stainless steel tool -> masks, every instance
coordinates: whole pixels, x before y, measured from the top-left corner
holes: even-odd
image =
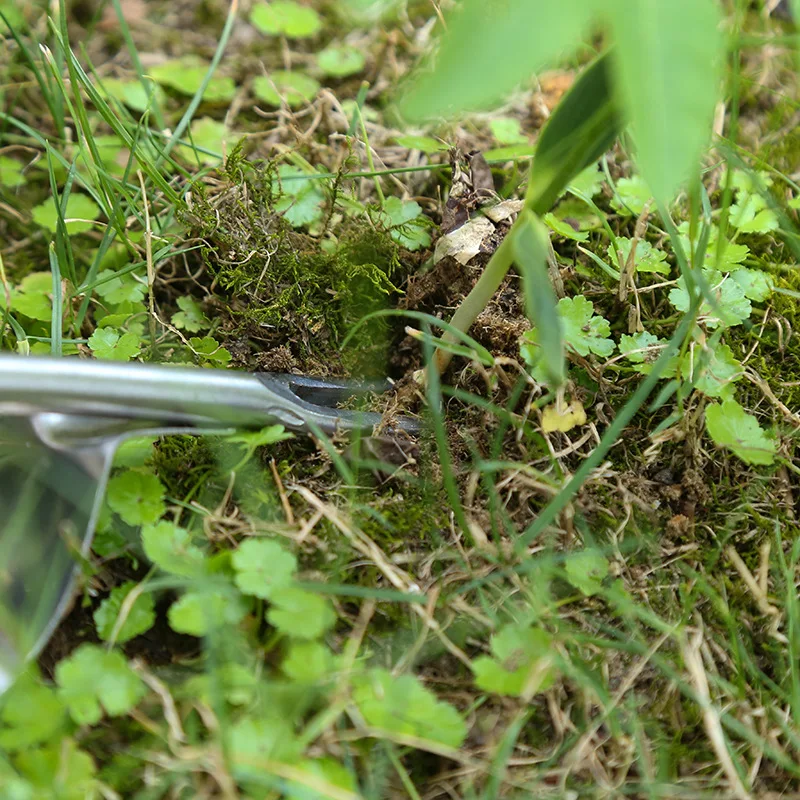
[[[335,408],[335,403],[348,395],[386,390],[386,383],[360,383],[265,373],[251,374],[225,370],[154,366],[72,358],[40,358],[0,355],[0,692],[6,690],[25,661],[39,654],[69,606],[75,578],[75,551],[88,554],[115,449],[126,438],[134,435],[196,432],[224,428],[257,428],[277,423],[297,432],[370,431],[383,420],[380,414]],[[416,431],[417,421],[405,417],[391,422],[393,428]]]

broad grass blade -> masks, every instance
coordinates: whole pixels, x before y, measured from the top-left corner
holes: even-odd
[[[724,63],[724,43],[720,29],[722,8],[716,0],[673,0],[669,2],[643,2],[639,0],[609,0],[608,20],[616,40],[613,57],[615,83],[635,138],[640,169],[655,198],[667,204],[681,182],[689,177],[710,137],[712,117],[720,89],[720,70]]]
[[[573,177],[598,159],[613,143],[620,131],[622,124],[610,83],[610,55],[604,54],[587,67],[559,103],[543,129],[536,148],[526,202],[529,208],[538,215],[546,213]]]
[[[557,301],[550,281],[546,264],[548,236],[547,228],[533,213],[524,209],[512,231],[514,259],[522,275],[529,318],[536,328],[542,355],[542,364],[552,388],[558,388],[565,379],[564,347],[559,316],[556,310]]]
[[[529,0],[464,0],[457,11],[447,17],[447,28],[438,51],[401,93],[400,110],[410,120],[456,115],[463,111],[487,108],[501,100],[519,84],[572,48],[587,31],[601,3],[597,0],[562,0],[558,3]],[[431,59],[435,68],[430,72]]]

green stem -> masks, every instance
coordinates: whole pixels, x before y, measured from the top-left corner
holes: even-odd
[[[512,244],[513,228],[506,236],[498,249],[494,253],[476,284],[457,309],[450,323],[452,327],[466,334],[478,316],[485,308],[501,284],[513,262],[513,251]],[[434,365],[439,374],[442,374],[449,364],[453,354],[439,348],[434,355]],[[441,340],[451,343],[457,341],[452,333],[445,332]]]

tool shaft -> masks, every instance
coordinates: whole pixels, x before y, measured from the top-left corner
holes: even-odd
[[[73,413],[97,416],[127,417],[167,425],[202,427],[229,425],[240,427],[259,427],[280,423],[290,430],[313,432],[315,426],[329,434],[337,430],[368,430],[379,421],[380,415],[329,408],[305,401],[294,394],[288,385],[252,374],[225,370],[161,366],[70,358],[26,357],[0,354],[0,414],[29,414],[39,412]]]

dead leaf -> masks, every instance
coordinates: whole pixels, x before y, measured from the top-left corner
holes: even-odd
[[[467,264],[479,253],[483,251],[482,246],[485,240],[495,232],[495,226],[493,222],[484,216],[479,216],[451,232],[443,236],[437,241],[434,253],[434,264],[451,255],[457,262],[463,266]]]
[[[551,404],[544,409],[542,416],[542,430],[546,433],[558,431],[561,432],[567,432],[574,428],[586,423],[587,417],[584,408],[578,400],[574,400],[565,406],[562,406],[560,410],[557,403]]]

